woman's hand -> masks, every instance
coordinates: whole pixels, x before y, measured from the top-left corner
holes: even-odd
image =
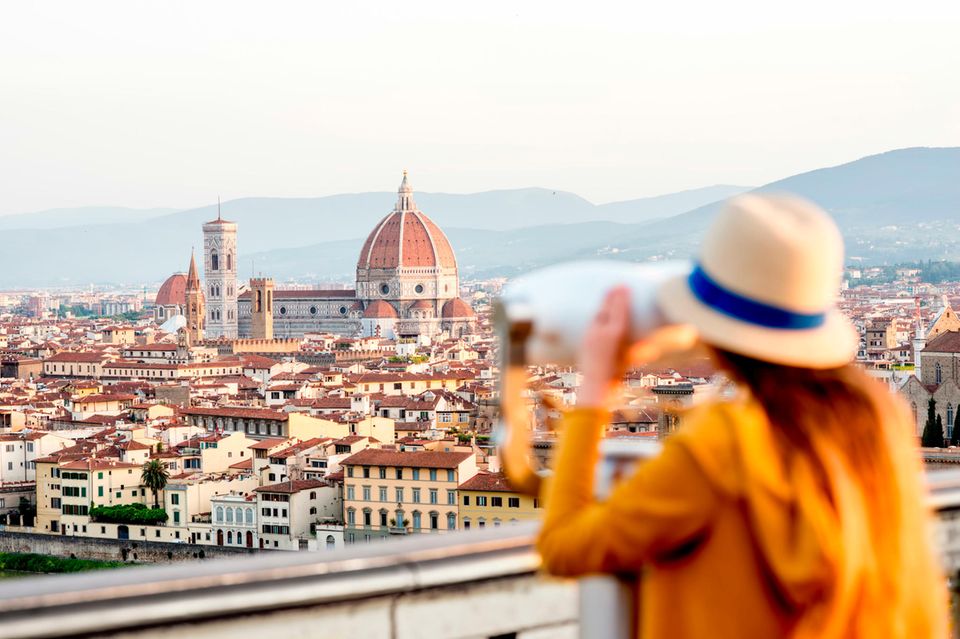
[[[578,355],[578,367],[583,377],[578,393],[578,406],[602,408],[607,406],[626,369],[631,327],[630,308],[630,293],[627,287],[621,286],[611,290],[606,296],[600,310],[587,330]]]

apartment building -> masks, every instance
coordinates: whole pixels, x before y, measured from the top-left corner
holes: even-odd
[[[503,524],[514,523],[525,520],[535,520],[542,517],[542,509],[538,499],[514,491],[507,481],[504,473],[481,471],[459,485],[460,509],[460,529],[482,528],[489,526],[497,527]]]
[[[456,530],[458,526],[458,485],[477,474],[476,456],[470,452],[452,452],[422,451],[400,452],[389,450],[365,449],[341,461],[341,466],[344,470],[344,506],[345,538],[347,542],[368,541],[393,534],[434,533]]]

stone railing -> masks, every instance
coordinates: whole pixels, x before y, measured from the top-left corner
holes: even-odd
[[[57,637],[119,633],[126,637],[323,636],[378,638],[436,637],[465,638],[514,637],[518,639],[623,637],[623,625],[609,624],[616,614],[592,614],[587,582],[551,579],[538,573],[539,560],[533,548],[535,523],[442,535],[410,536],[323,553],[279,553],[180,565],[132,568],[84,574],[0,581],[0,637]],[[953,589],[960,564],[960,470],[930,471],[931,503],[940,516],[939,539]],[[618,614],[629,620],[629,601],[620,600]]]

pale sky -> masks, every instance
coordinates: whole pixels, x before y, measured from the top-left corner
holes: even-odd
[[[309,196],[396,188],[402,168],[409,169],[416,189],[464,192],[531,186],[568,190],[600,203],[719,183],[756,184],[902,146],[960,146],[960,1],[814,1],[790,3],[750,0],[698,2],[415,1],[389,2],[98,2],[7,2],[0,5],[0,215],[65,206],[191,207],[246,196]]]

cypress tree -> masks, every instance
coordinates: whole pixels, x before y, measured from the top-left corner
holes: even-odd
[[[944,433],[942,417],[939,413],[936,417],[936,425],[933,442],[933,446],[937,448],[943,448],[945,444],[944,439]]]
[[[942,447],[943,442],[942,429],[942,421],[939,439],[936,435],[938,416],[935,411],[936,401],[931,397],[928,402],[928,406],[927,417],[921,438],[921,445],[924,447]]]
[[[950,445],[960,447],[960,410],[958,410],[955,418],[953,427],[952,436],[950,441]]]

